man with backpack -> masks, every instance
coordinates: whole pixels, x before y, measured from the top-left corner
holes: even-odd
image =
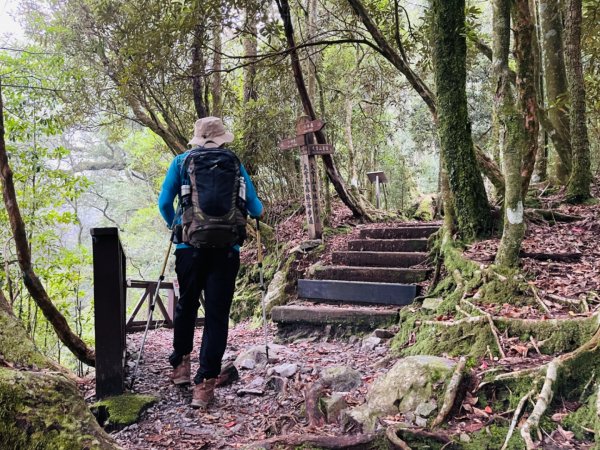
[[[194,378],[192,407],[205,408],[214,398],[214,388],[221,369],[221,363],[227,342],[229,315],[235,287],[235,281],[239,268],[239,249],[246,236],[246,216],[259,217],[263,214],[263,206],[245,169],[233,152],[223,146],[233,141],[233,135],[226,130],[221,119],[216,117],[207,117],[195,121],[194,136],[189,143],[193,148],[175,158],[168,169],[158,201],[161,214],[169,226],[175,226],[176,258],[176,271],[180,289],[180,297],[175,309],[173,351],[168,360],[174,368],[170,378],[175,385],[189,384],[191,375],[190,354],[193,349],[193,337],[201,295],[204,291],[205,321],[199,357],[200,366]],[[175,212],[173,205],[176,196],[179,201],[179,211]]]

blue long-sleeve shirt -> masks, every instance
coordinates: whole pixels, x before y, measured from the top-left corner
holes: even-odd
[[[181,223],[181,216],[175,217],[174,200],[178,196],[183,179],[183,163],[188,151],[175,157],[170,166],[165,177],[158,200],[158,204],[160,212],[168,227]],[[241,165],[240,170],[246,184],[246,207],[248,212],[251,217],[260,217],[263,211],[263,206],[257,195],[255,188],[245,168]],[[179,243],[176,248],[189,248],[189,244]],[[239,250],[239,246],[235,245],[234,248]]]

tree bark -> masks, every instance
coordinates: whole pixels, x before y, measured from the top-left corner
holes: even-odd
[[[200,14],[198,14],[197,23],[194,30],[194,36],[192,48],[192,60],[191,64],[192,82],[192,87],[193,97],[197,118],[202,118],[208,116],[207,108],[204,99],[204,74],[205,64],[202,49],[202,45],[204,38],[205,29],[204,24],[205,18]]]
[[[556,164],[556,177],[562,184],[566,184],[571,170],[571,147],[569,133],[569,118],[564,106],[568,91],[566,76],[563,43],[563,27],[558,0],[539,0],[540,20],[542,39],[544,76],[546,83],[546,91],[547,101],[550,106],[547,113],[549,123],[546,130],[550,136],[558,157]]]
[[[25,227],[18,204],[13,179],[13,174],[9,165],[5,142],[5,133],[3,113],[2,87],[0,83],[0,177],[3,187],[2,193],[14,239],[18,260],[23,276],[24,283],[31,296],[42,311],[47,320],[51,323],[58,337],[72,352],[79,360],[91,366],[95,365],[95,355],[94,350],[86,345],[70,328],[65,318],[52,303],[41,281],[37,276],[32,266],[30,250]]]
[[[284,29],[289,50],[294,77],[301,101],[306,115],[315,121],[316,117],[314,109],[308,94],[302,73],[300,62],[296,48],[293,28],[288,0],[277,0],[278,8],[284,25]],[[370,221],[371,218],[368,212],[346,187],[333,159],[332,155],[323,155],[322,158],[327,174],[340,198],[340,199],[352,212],[355,217]],[[317,143],[326,144],[325,136],[321,131],[315,133]]]
[[[220,15],[218,15],[213,26],[213,46],[214,46],[212,74],[212,87],[211,91],[212,97],[212,102],[211,115],[218,117],[222,117],[222,75],[221,71],[222,67],[222,59],[221,55],[222,51],[222,39],[221,34],[222,30],[221,19]]]
[[[486,235],[490,232],[492,225],[490,210],[482,178],[478,170],[467,110],[466,87],[466,42],[463,31],[465,24],[465,0],[433,0],[433,49],[434,73],[437,92],[438,121],[440,141],[449,182],[453,195],[459,232],[466,238],[471,239]]]
[[[497,89],[494,101],[494,108],[497,113],[500,129],[499,135],[503,156],[504,175],[506,182],[504,208],[504,222],[503,233],[496,257],[496,263],[506,267],[512,267],[518,264],[518,256],[525,230],[523,216],[522,180],[521,176],[524,129],[524,123],[521,115],[517,112],[509,78],[510,22],[510,16],[511,0],[493,0],[493,32],[494,36],[493,51],[494,58],[493,65]],[[520,81],[518,73],[517,78],[517,86]]]
[[[582,0],[565,0],[565,49],[566,69],[569,93],[571,101],[570,118],[570,131],[572,154],[572,169],[567,188],[567,200],[573,203],[580,203],[590,198],[590,185],[592,180],[589,142],[586,121],[586,107],[585,90],[581,58],[581,34],[582,12]]]
[[[524,140],[522,149],[521,185],[521,193],[525,197],[533,173],[538,147],[539,124],[538,117],[538,105],[536,89],[536,59],[537,55],[535,44],[534,24],[530,10],[528,0],[515,0],[513,4],[514,25],[513,23],[515,41],[514,48],[514,53],[517,64],[517,77],[516,82],[518,111],[524,122]]]

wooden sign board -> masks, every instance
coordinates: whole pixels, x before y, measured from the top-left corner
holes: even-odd
[[[301,147],[301,154],[316,155],[321,155],[332,154],[334,153],[334,149],[333,145],[329,144],[308,144],[308,145]]]
[[[285,150],[297,147],[304,145],[304,136],[296,136],[295,138],[291,138],[282,140],[279,144],[279,148],[282,150]]]
[[[316,132],[322,129],[325,124],[325,122],[319,119],[311,121],[299,121],[296,126],[297,135],[304,135],[304,134]]]

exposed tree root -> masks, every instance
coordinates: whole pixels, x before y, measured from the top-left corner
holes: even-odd
[[[539,209],[533,209],[527,211],[525,215],[528,219],[539,222],[540,218],[546,221],[557,222],[563,222],[568,223],[575,222],[585,219],[582,216],[570,215],[559,212],[555,210]]]
[[[466,364],[466,357],[461,357],[458,362],[452,377],[449,383],[445,393],[443,402],[438,414],[434,420],[431,426],[432,429],[440,425],[446,418],[450,412],[454,404],[457,394],[460,385],[463,377]]]
[[[319,380],[309,386],[305,391],[305,405],[307,418],[310,426],[316,428],[322,427],[325,423],[325,418],[323,413],[319,407],[319,400],[322,395],[324,390],[329,386],[321,380]]]
[[[521,428],[520,433],[526,444],[528,450],[535,449],[536,446],[531,436],[532,429],[537,429],[542,415],[544,414],[554,395],[553,386],[556,381],[558,370],[558,363],[554,359],[547,367],[545,381],[532,412],[525,423]]]
[[[467,304],[473,309],[477,311],[483,315],[487,320],[489,324],[497,346],[499,352],[502,358],[506,358],[506,355],[501,344],[499,337],[499,332],[494,323],[492,316],[488,313],[475,305],[466,299],[462,299],[463,302]]]
[[[534,390],[532,389],[524,396],[520,400],[515,411],[505,440],[503,445],[500,450],[505,450],[511,438],[517,423],[520,415],[527,400],[534,394]]]
[[[402,450],[412,450],[397,434],[398,430],[397,426],[390,425],[386,430],[386,437],[395,448]]]

